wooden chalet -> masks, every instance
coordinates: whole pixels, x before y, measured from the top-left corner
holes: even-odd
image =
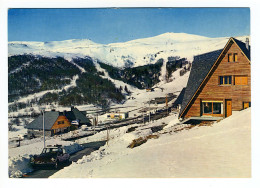
[[[49,111],[44,113],[44,125],[45,135],[47,136],[51,136],[64,132],[68,132],[70,129],[71,124],[64,114],[63,113],[56,111]],[[28,136],[36,137],[41,136],[42,136],[43,132],[43,118],[42,113],[41,115],[36,118],[36,119],[26,126],[26,127],[28,131]]]
[[[251,106],[251,70],[250,51],[249,40],[247,39],[245,43],[231,37],[223,49],[219,50],[196,56],[194,58],[191,71],[182,102],[180,111],[179,118],[185,119],[193,117],[199,117],[203,119],[203,117],[215,119],[218,118],[223,118],[232,115],[232,111],[238,111],[247,108]]]
[[[80,111],[76,108],[75,107],[71,107],[71,111],[57,112],[59,111],[49,111],[44,113],[44,119],[45,125],[44,127],[46,136],[53,136],[53,135],[62,133],[67,132],[76,128],[84,124],[87,125],[91,125],[89,120],[84,113]],[[42,114],[39,116],[25,127],[28,129],[28,135],[31,136],[35,137],[42,136],[43,132],[42,133],[43,127],[43,118]],[[77,121],[78,124],[75,128],[75,125],[71,126],[73,121]]]

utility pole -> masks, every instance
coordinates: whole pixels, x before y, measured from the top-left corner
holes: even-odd
[[[94,133],[95,135],[95,129],[98,124],[98,113],[95,113],[93,119],[94,131],[93,129]]]
[[[43,137],[44,147],[45,149],[45,127],[44,114],[44,109],[42,110],[43,116]]]
[[[150,114],[151,116],[150,109],[150,97],[149,99],[149,125],[151,120]]]
[[[95,133],[95,129],[97,125],[98,127],[98,112],[96,115],[96,123],[94,129],[94,135]]]
[[[166,95],[166,104],[167,114],[168,116],[168,104],[167,93]]]
[[[109,136],[109,128],[108,130],[109,126],[107,123],[107,144],[108,146]]]
[[[143,125],[145,125],[144,114],[144,107],[145,107],[143,102]]]

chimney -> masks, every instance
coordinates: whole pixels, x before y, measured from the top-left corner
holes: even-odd
[[[246,38],[246,44],[245,42],[247,50],[249,50],[249,38]]]

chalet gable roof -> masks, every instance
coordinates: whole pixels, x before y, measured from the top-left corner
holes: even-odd
[[[49,111],[44,113],[44,119],[45,125],[44,123],[45,130],[51,130],[52,127],[55,122],[59,116],[59,112],[55,111]],[[25,127],[28,129],[33,129],[42,130],[43,128],[43,118],[42,114],[39,116]]]
[[[218,50],[200,55],[194,57],[194,62],[193,60],[191,72],[189,78],[182,102],[180,113],[181,115],[186,107],[201,84],[219,56],[222,51],[222,49],[220,50]]]
[[[243,42],[232,37],[231,39],[235,42],[247,58],[250,62],[251,59],[250,54],[251,49],[250,48],[252,47],[249,46],[249,49],[247,49],[246,44]]]

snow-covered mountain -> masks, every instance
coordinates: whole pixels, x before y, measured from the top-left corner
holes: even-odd
[[[26,42],[17,41],[9,42],[9,56],[21,54],[32,54],[53,57],[60,56],[69,60],[74,57],[83,57],[88,56],[106,63],[119,67],[124,67],[128,63],[132,64],[132,66],[138,66],[155,63],[161,58],[165,59],[171,56],[178,56],[187,58],[192,61],[194,55],[196,55],[207,52],[223,48],[229,37],[215,38],[210,38],[197,35],[182,33],[166,33],[153,37],[134,40],[122,43],[99,44],[87,39],[77,39],[61,41],[43,42]],[[241,37],[236,38],[243,41],[249,36],[243,36]]]

